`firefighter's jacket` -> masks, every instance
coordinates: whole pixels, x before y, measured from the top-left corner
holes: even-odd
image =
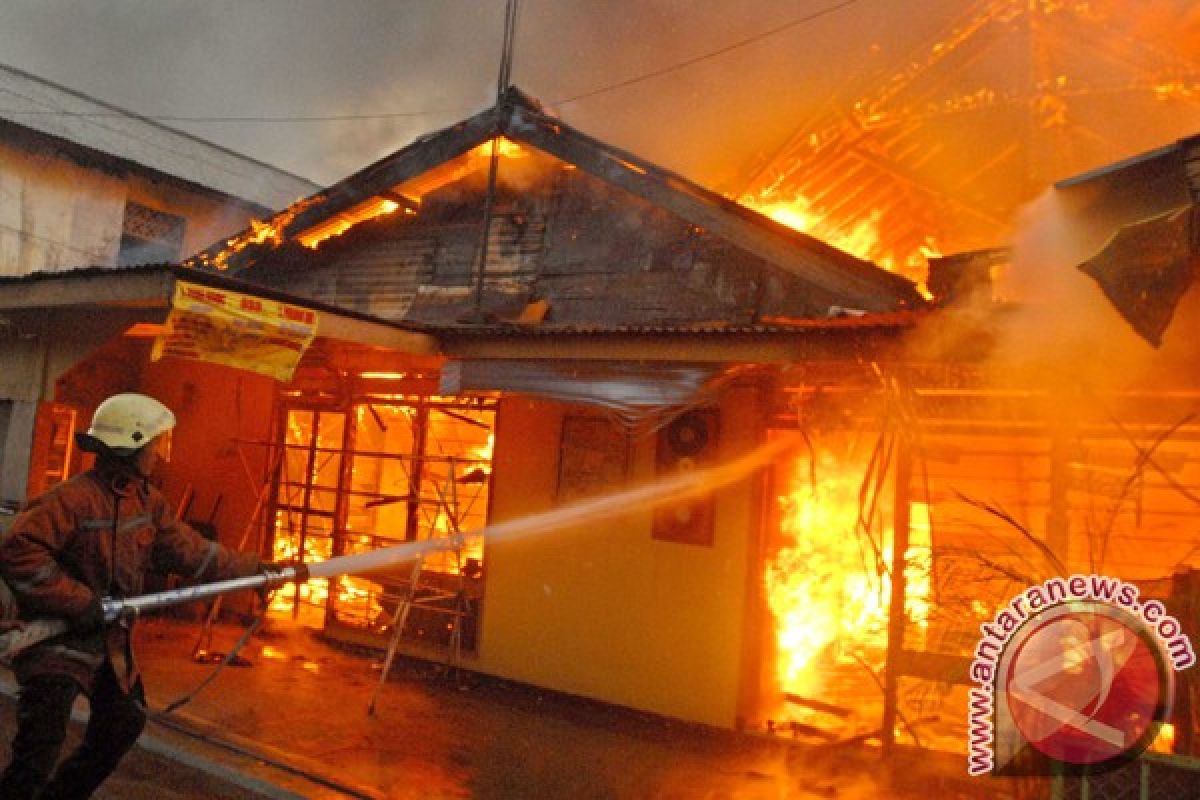
[[[254,554],[232,551],[208,540],[177,519],[161,492],[142,480],[108,474],[94,469],[67,480],[30,502],[15,519],[0,544],[0,575],[17,596],[22,618],[61,617],[70,620],[84,611],[94,597],[129,597],[142,594],[147,571],[180,575],[189,580],[205,582],[253,575],[259,568],[259,559]],[[128,632],[117,626],[84,634],[69,632],[29,647],[14,659],[13,668],[21,683],[38,674],[62,674],[72,677],[89,693],[95,671],[102,665],[106,650],[129,652]]]

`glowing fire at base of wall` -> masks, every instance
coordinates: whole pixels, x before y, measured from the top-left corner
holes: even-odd
[[[374,617],[383,609],[377,599],[377,587],[373,582],[348,576],[340,576],[332,579],[314,578],[302,584],[282,588],[273,595],[269,610],[283,614],[304,613],[311,614],[315,611],[323,614],[329,598],[331,579],[337,595],[337,607],[356,608],[367,606],[366,613]],[[292,562],[300,559],[298,534],[284,534],[276,537],[273,548],[273,559],[278,562]],[[308,563],[325,560],[331,556],[329,540],[306,539],[304,546],[303,562]],[[276,531],[285,531],[283,524],[277,524]],[[363,550],[369,546],[364,542]]]
[[[869,525],[859,521],[872,513],[861,502],[864,471],[825,454],[818,457],[814,483],[807,458],[779,470],[777,506],[780,549],[766,566],[764,577],[768,607],[774,619],[774,679],[776,690],[770,719],[802,722],[809,714],[783,698],[811,698],[861,711],[871,705],[863,700],[881,700],[878,688],[865,669],[880,674],[886,655],[892,540],[891,521],[877,510]],[[927,625],[931,550],[927,505],[911,505],[910,543],[906,556],[906,606],[910,640],[921,635]],[[863,724],[878,723],[878,717]]]

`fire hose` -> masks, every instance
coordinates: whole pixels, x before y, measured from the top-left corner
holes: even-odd
[[[411,542],[363,553],[337,557],[320,562],[267,569],[255,575],[196,585],[127,598],[103,598],[102,603],[105,622],[134,618],[146,612],[245,590],[273,589],[288,583],[301,582],[314,578],[366,573],[416,558],[428,551],[461,546],[460,536],[445,539]],[[68,628],[66,620],[54,618],[43,618],[23,622],[20,627],[0,634],[0,659],[8,659],[25,649],[39,642],[66,632]],[[15,619],[15,604],[0,602],[4,609],[3,617],[9,620]]]
[[[550,532],[582,523],[621,517],[635,511],[652,508],[668,500],[678,500],[703,494],[731,484],[787,452],[800,449],[800,443],[782,438],[765,443],[733,461],[705,469],[690,470],[644,485],[579,501],[558,509],[489,525],[475,533],[491,541]],[[355,554],[334,557],[320,562],[270,569],[256,575],[192,586],[128,598],[107,598],[102,601],[106,622],[135,617],[145,612],[244,590],[272,589],[287,583],[349,575],[364,575],[415,559],[429,552],[462,548],[465,542],[464,534],[458,533],[447,537],[408,542]],[[38,619],[22,623],[23,627],[0,634],[0,659],[7,659],[24,649],[67,630],[66,622],[58,619]],[[4,595],[10,595],[5,586],[0,592],[0,621],[16,619],[16,602],[5,602]]]

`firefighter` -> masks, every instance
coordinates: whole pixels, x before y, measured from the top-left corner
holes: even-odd
[[[144,692],[132,652],[128,622],[105,623],[102,598],[139,595],[148,571],[177,574],[198,582],[248,576],[268,567],[254,554],[232,551],[210,541],[176,518],[163,495],[148,481],[159,461],[169,457],[170,433],[176,422],[173,413],[157,400],[141,394],[125,393],[109,397],[96,409],[88,432],[76,436],[78,447],[97,456],[93,467],[33,499],[15,519],[0,544],[0,575],[14,592],[23,618],[56,616],[67,620],[68,632],[32,646],[15,657],[13,667],[20,687],[11,761],[0,778],[0,798],[86,799],[114,770],[140,735],[146,720]],[[63,744],[73,703],[81,692],[89,698],[91,714],[81,746],[54,769]]]

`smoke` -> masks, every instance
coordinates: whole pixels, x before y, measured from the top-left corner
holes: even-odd
[[[1067,199],[1057,190],[1046,191],[1023,210],[1012,244],[1012,265],[997,283],[998,296],[1015,304],[1012,312],[1001,316],[993,359],[995,370],[1033,370],[1043,382],[1052,379],[1072,384],[1081,382],[1096,389],[1114,389],[1134,378],[1140,366],[1153,356],[1153,348],[1134,332],[1091,278],[1078,269],[1079,265],[1100,251],[1114,229],[1071,213]]]
[[[983,380],[990,386],[1032,388],[1053,397],[1076,396],[1081,386],[1095,390],[1112,389],[1132,378],[1153,348],[1134,334],[1093,281],[1075,267],[1101,247],[1104,239],[1073,224],[1055,191],[1048,191],[1025,209],[1012,242],[1012,261],[1007,270],[995,276],[998,304],[978,303],[949,308],[916,331],[910,342],[911,357],[918,361],[962,360],[981,371]]]
[[[298,122],[166,122],[172,125],[326,185],[430,132],[451,125],[494,101],[504,19],[504,0],[430,0],[402,3],[391,0],[278,0],[190,2],[186,0],[17,0],[0,5],[0,61],[135,112],[152,116],[254,117],[367,115],[398,112],[405,116]],[[724,54],[634,85],[556,106],[567,123],[710,185],[733,182],[745,165],[771,155],[804,119],[836,95],[851,103],[847,80],[891,66],[959,13],[955,0],[930,0],[916,17],[903,7],[866,1]],[[514,82],[549,105],[694,58],[834,5],[833,0],[749,0],[736,4],[706,0],[521,0],[513,72]]]

